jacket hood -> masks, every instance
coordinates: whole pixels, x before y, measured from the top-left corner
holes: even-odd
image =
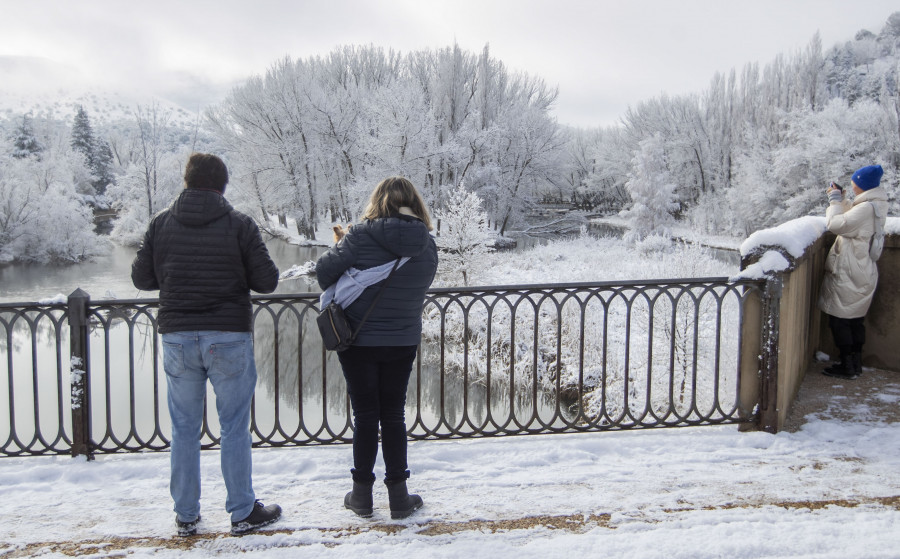
[[[217,219],[230,212],[233,208],[223,195],[215,191],[185,188],[172,205],[171,214],[177,221],[185,225],[195,226],[204,225]]]
[[[869,202],[887,202],[887,195],[884,187],[879,186],[863,192],[854,198],[853,205],[868,201]]]
[[[429,245],[431,237],[424,222],[414,217],[399,215],[400,216],[371,220],[367,220],[362,223],[353,225],[351,231],[355,231],[357,227],[369,235],[378,244],[388,251],[400,257],[412,257],[421,254]]]

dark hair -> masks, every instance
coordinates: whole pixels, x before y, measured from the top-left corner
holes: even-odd
[[[363,214],[363,219],[375,219],[393,216],[397,215],[401,207],[408,207],[419,219],[423,221],[429,231],[433,229],[428,211],[421,196],[414,186],[408,179],[401,177],[390,177],[380,182],[372,192]]]
[[[185,169],[184,181],[187,188],[192,188],[214,190],[224,194],[225,187],[228,181],[228,172],[225,163],[218,157],[211,154],[199,153],[195,153],[190,156]]]

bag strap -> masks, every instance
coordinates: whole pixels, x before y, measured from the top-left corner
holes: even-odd
[[[375,298],[368,309],[355,330],[353,331],[351,340],[355,340],[356,337],[361,328],[364,324],[377,303],[390,280],[394,272],[398,267],[401,259],[397,259],[391,271],[383,282]]]
[[[879,260],[883,249],[884,237],[885,235],[883,226],[880,226],[881,224],[875,204],[868,202],[873,209],[874,231],[869,243],[869,255],[871,260],[875,261]],[[878,254],[873,254],[874,252]]]

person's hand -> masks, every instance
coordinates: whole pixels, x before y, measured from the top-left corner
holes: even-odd
[[[827,190],[826,193],[830,202],[840,202],[843,198],[843,191],[831,185]]]

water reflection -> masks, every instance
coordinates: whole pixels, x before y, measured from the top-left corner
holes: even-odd
[[[323,351],[315,322],[315,299],[301,299],[261,301],[255,317],[255,337],[257,346],[257,366],[267,402],[272,402],[271,414],[265,414],[265,427],[260,431],[270,434],[294,434],[291,438],[314,440],[325,434],[349,434],[349,411],[344,379],[335,353]],[[425,342],[415,365],[407,395],[408,424],[417,435],[460,434],[481,430],[488,422],[488,414],[493,415],[495,424],[509,424],[513,415],[522,423],[528,423],[536,408],[544,415],[553,415],[548,410],[555,400],[540,391],[541,400],[536,404],[530,393],[514,393],[511,399],[509,388],[500,386],[501,379],[494,380],[493,393],[488,397],[488,388],[482,384],[467,381],[461,373],[441,375],[440,345]]]

